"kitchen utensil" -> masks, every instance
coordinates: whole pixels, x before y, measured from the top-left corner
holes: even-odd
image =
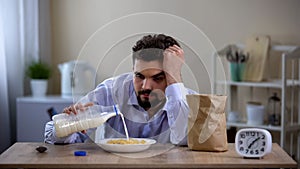
[[[243,80],[246,81],[253,81],[258,82],[263,80],[265,75],[265,66],[266,64],[269,51],[270,39],[268,36],[252,36],[246,40],[246,46],[245,50],[250,56],[245,67]]]
[[[242,63],[247,62],[247,61],[249,58],[249,53],[244,54],[242,51],[236,51],[238,50],[233,51],[233,50],[231,51],[227,51],[226,56],[227,60],[232,63],[232,62],[237,63]]]
[[[244,54],[243,52],[237,50],[235,51],[228,51],[226,55],[227,60],[230,62],[230,66],[231,78],[232,81],[241,81],[243,80],[243,76],[245,64],[246,61],[248,60],[249,56],[248,54]]]
[[[238,59],[235,54],[234,56],[232,53],[232,51],[228,51],[226,55],[227,60],[230,62],[235,62],[239,61],[236,59]]]
[[[277,93],[274,93],[273,96],[271,96],[268,100],[268,116],[269,124],[274,125],[280,125],[281,117],[280,118],[281,113],[280,115],[281,109],[281,100],[277,95]]]

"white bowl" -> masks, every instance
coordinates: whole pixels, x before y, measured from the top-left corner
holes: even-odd
[[[106,151],[112,152],[123,153],[127,153],[138,152],[143,151],[148,149],[151,145],[156,143],[156,140],[145,138],[131,138],[139,141],[143,140],[147,142],[144,144],[110,144],[106,143],[110,140],[114,140],[125,139],[127,138],[107,138],[109,139],[105,139],[101,140],[97,143],[100,147]]]

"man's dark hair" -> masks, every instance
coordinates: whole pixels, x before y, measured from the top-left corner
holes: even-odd
[[[133,51],[133,64],[136,58],[137,59],[141,59],[145,61],[149,61],[158,60],[162,61],[163,59],[163,51],[169,47],[175,45],[179,46],[180,47],[179,43],[173,38],[170,36],[169,36],[162,34],[156,34],[154,35],[148,35],[143,37],[143,38],[136,42],[136,43],[132,49]]]

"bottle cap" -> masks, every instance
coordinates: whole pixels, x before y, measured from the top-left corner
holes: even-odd
[[[86,151],[75,151],[74,154],[74,156],[86,156]]]

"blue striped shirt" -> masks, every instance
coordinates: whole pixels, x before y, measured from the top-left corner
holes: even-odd
[[[177,83],[169,85],[165,90],[166,104],[151,117],[149,115],[141,106],[139,106],[136,94],[134,90],[133,81],[133,73],[126,73],[113,78],[108,79],[99,84],[96,88],[80,100],[81,103],[92,102],[97,105],[110,106],[117,104],[123,115],[124,115],[129,134],[129,137],[136,138],[151,138],[156,140],[161,143],[186,144],[187,128],[188,116],[189,110],[186,98],[186,94],[195,94],[196,92],[184,87],[183,83]],[[63,138],[57,138],[55,135],[55,129],[52,120],[46,124],[45,131],[45,142],[50,143],[70,143],[83,142],[87,139],[87,135],[91,135],[96,129],[92,129],[88,130],[87,134],[75,133]],[[116,116],[109,119],[101,129],[103,130],[96,130],[104,138],[116,138],[125,137],[124,127],[120,116]]]

